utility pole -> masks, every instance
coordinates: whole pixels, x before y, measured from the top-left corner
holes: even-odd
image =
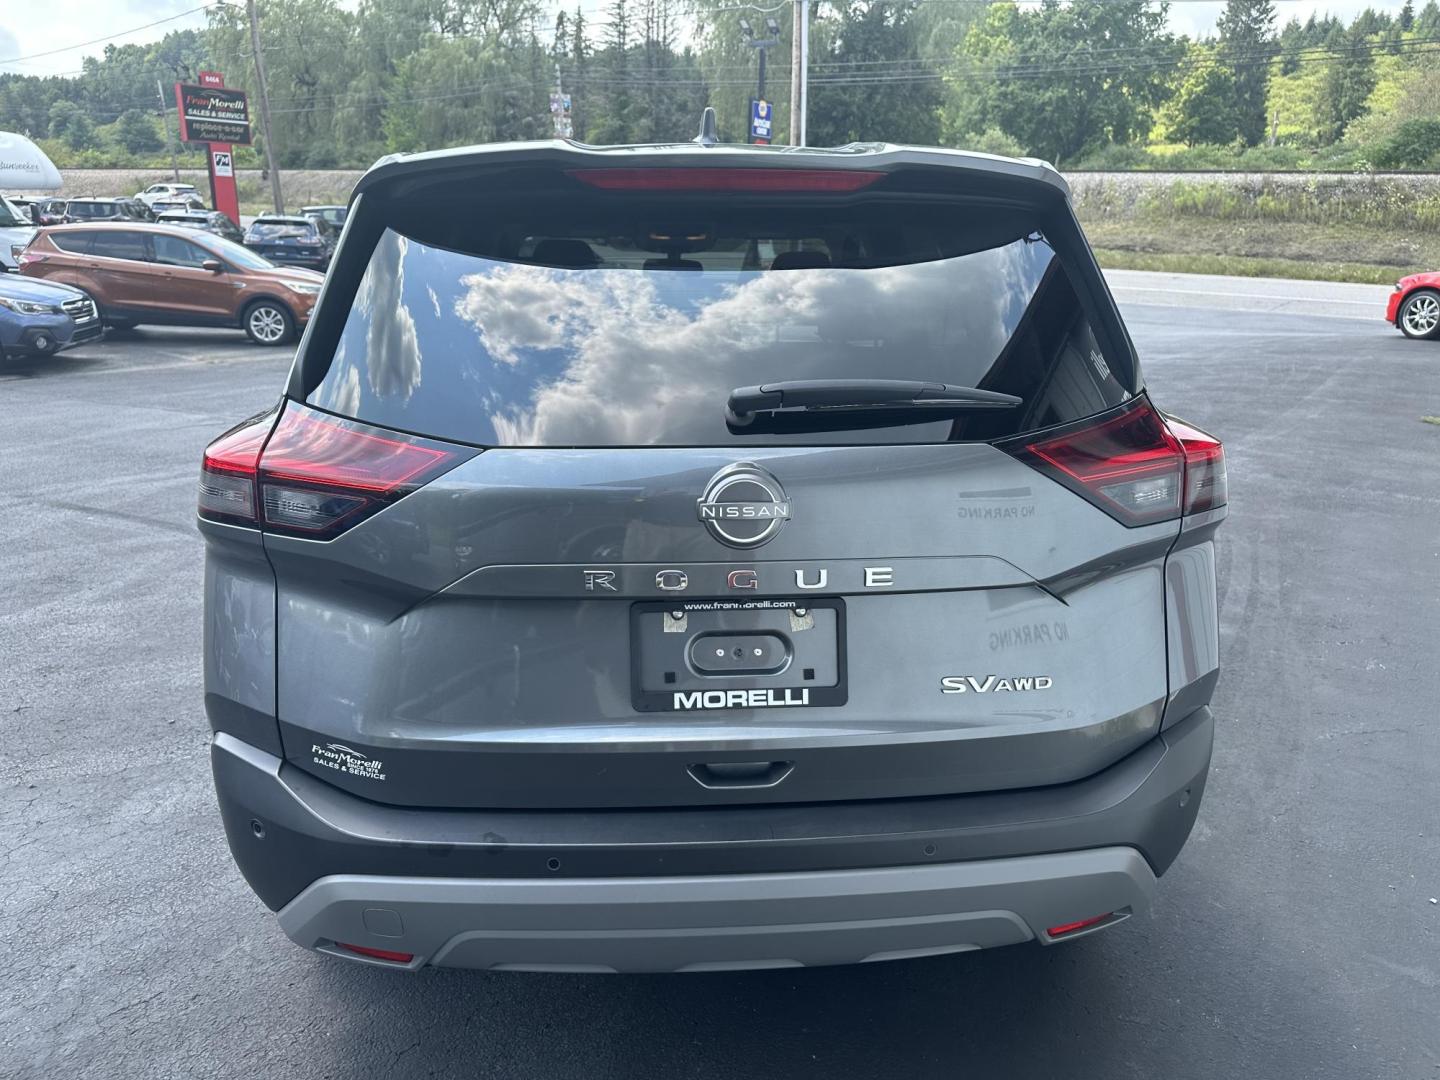
[[[806,146],[806,131],[808,44],[808,29],[809,17],[808,0],[791,0],[793,9],[790,128],[790,142],[792,146]]]
[[[246,0],[256,77],[266,161],[270,180],[274,205],[277,213],[284,214],[284,204],[280,176],[276,162],[272,136],[266,79],[257,10],[255,0]]]
[[[810,19],[809,0],[793,0],[800,11],[800,73],[799,140],[797,146],[807,146],[808,104],[808,68],[809,46],[809,25]]]
[[[178,183],[180,178],[179,174],[177,157],[178,137],[172,140],[170,136],[170,126],[168,120],[168,111],[163,88],[161,80],[157,78],[157,94],[159,101],[162,124],[167,144],[169,145],[172,166],[173,180]]]

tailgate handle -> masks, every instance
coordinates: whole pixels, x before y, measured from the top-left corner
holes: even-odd
[[[703,787],[710,789],[768,788],[779,784],[793,772],[794,763],[790,761],[760,761],[756,762],[724,762],[691,764],[687,770],[693,779]]]

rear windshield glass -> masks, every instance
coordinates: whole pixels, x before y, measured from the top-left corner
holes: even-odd
[[[756,213],[731,220],[655,218],[590,224],[557,220],[512,223],[461,249],[387,229],[373,251],[327,373],[307,398],[311,405],[377,424],[480,445],[574,446],[917,442],[994,438],[1091,415],[1126,400],[1130,362],[1104,356],[1058,255],[1030,219],[1018,212],[928,206],[891,213]],[[724,414],[731,389],[784,380],[893,379],[941,382],[1020,396],[1021,407],[982,412],[910,410],[902,422],[877,425],[871,416],[804,433],[735,430]]]
[[[292,238],[303,239],[313,239],[316,235],[315,225],[308,223],[276,223],[256,222],[250,226],[249,235],[252,240],[271,240]]]
[[[76,218],[97,217],[109,217],[117,215],[119,211],[118,205],[112,202],[98,202],[86,203],[77,201],[69,203],[68,210],[69,215]]]

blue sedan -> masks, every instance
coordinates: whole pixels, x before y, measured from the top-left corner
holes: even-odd
[[[44,356],[100,338],[102,325],[92,299],[80,290],[60,284],[6,274],[0,276],[0,358],[18,355]]]

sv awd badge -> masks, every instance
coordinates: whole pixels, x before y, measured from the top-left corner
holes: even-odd
[[[1047,690],[1053,687],[1053,679],[1048,676],[1022,676],[1000,677],[992,674],[981,676],[948,676],[941,679],[941,693],[946,694],[977,693],[994,693],[1041,690]]]

